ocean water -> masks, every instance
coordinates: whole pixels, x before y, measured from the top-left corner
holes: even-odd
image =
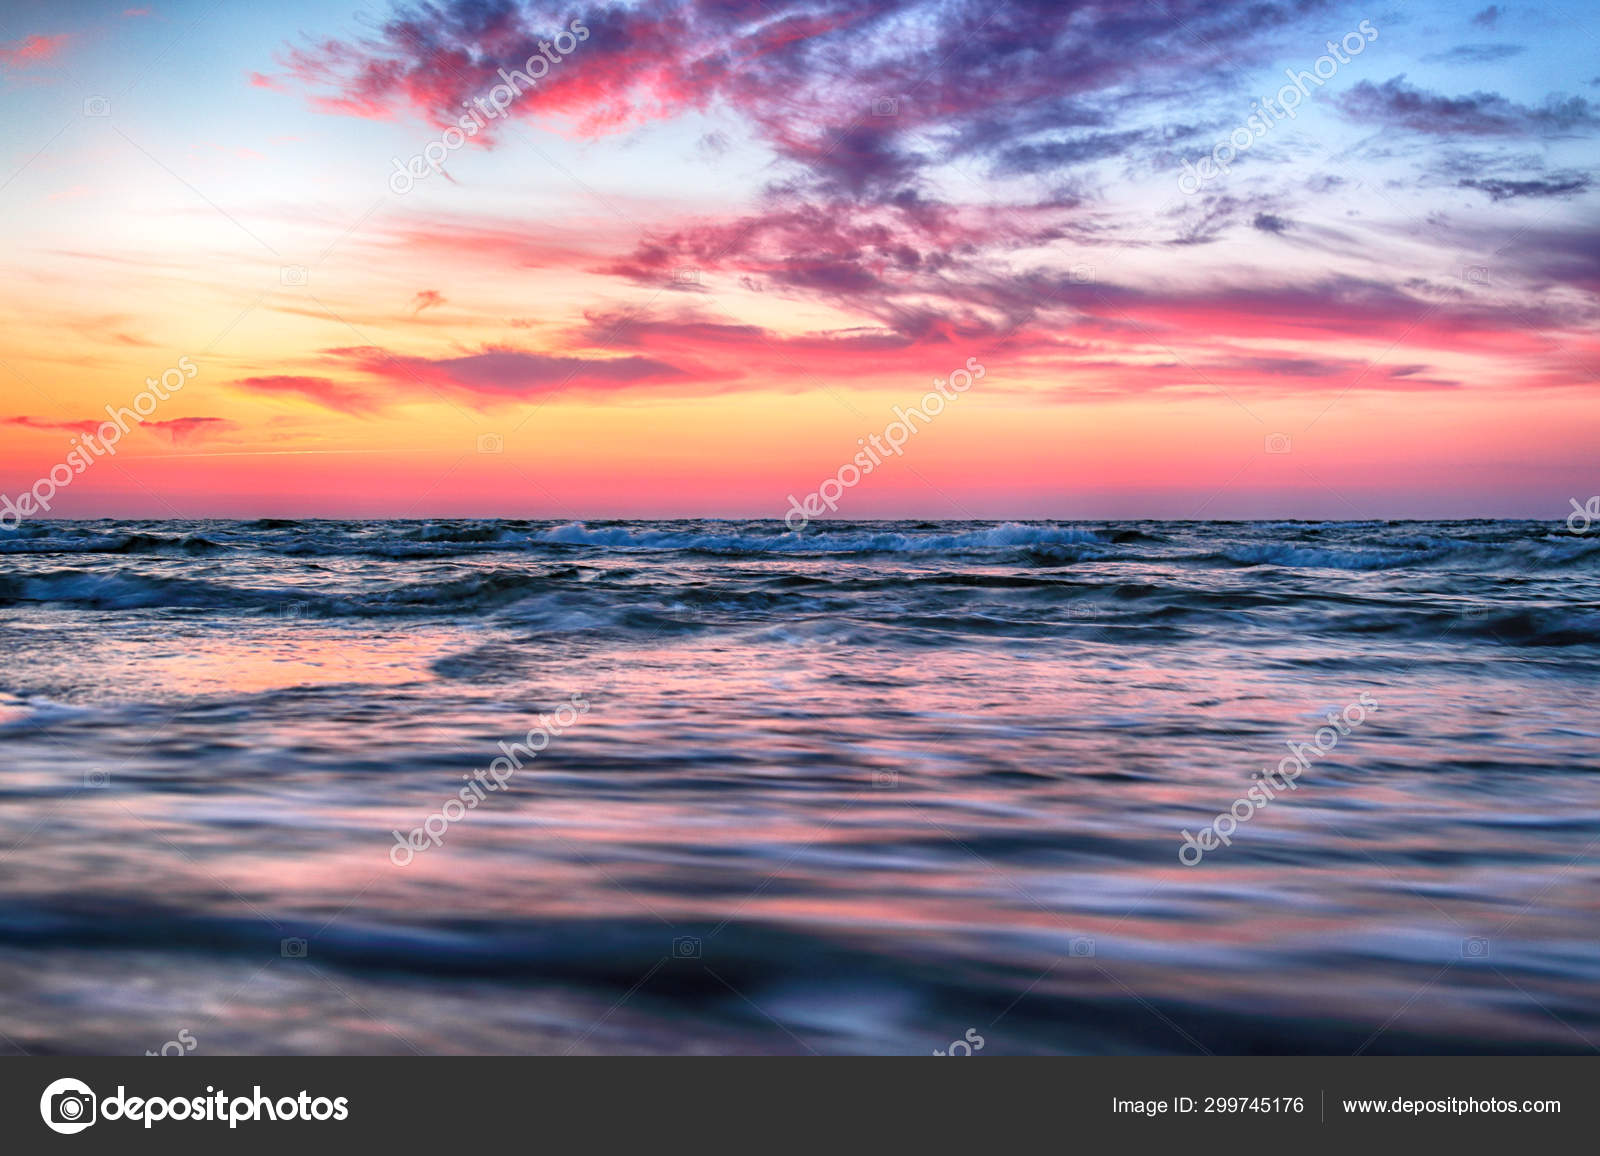
[[[0,1051],[266,1053],[888,1052],[1069,1053],[1589,1052],[1600,1046],[1600,533],[1576,537],[1558,523],[830,523],[798,535],[762,522],[271,521],[31,523],[0,540]],[[1185,863],[1183,833],[1227,833]]]

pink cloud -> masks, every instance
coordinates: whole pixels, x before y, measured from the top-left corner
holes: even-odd
[[[355,415],[370,415],[381,409],[381,401],[364,389],[324,377],[301,375],[264,375],[244,378],[232,383],[234,387],[253,393],[269,395],[291,395],[303,397],[327,408]]]
[[[235,426],[233,422],[217,417],[188,417],[163,421],[143,421],[138,428],[167,438],[170,444],[176,445],[195,440],[209,433],[219,432]],[[20,415],[1,419],[0,424],[41,431],[67,432],[77,434],[94,433],[104,422],[104,417],[76,420],[59,420]]]
[[[0,419],[0,424],[40,431],[70,432],[79,434],[93,432],[100,423],[92,419],[73,421],[65,421],[41,418],[25,415],[20,415]]]
[[[613,392],[634,387],[705,380],[715,375],[642,356],[598,357],[547,354],[491,345],[469,354],[437,358],[396,355],[377,347],[352,347],[326,350],[326,354],[360,371],[383,380],[392,391],[404,392],[419,387],[424,391],[443,390],[468,395],[485,402],[551,394],[565,390]]]
[[[214,433],[220,433],[236,426],[233,422],[217,417],[188,417],[164,421],[146,421],[141,428],[167,437],[172,445],[186,444]]]
[[[64,33],[49,36],[32,35],[17,43],[0,46],[0,64],[15,67],[23,67],[52,60],[69,39],[69,35]]]

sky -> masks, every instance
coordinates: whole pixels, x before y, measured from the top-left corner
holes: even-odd
[[[992,0],[711,0],[571,6],[460,0],[413,6],[316,0],[118,4],[13,1],[0,10],[0,310],[0,496],[35,495],[58,517],[775,517],[822,489],[846,518],[1562,518],[1599,489],[1600,245],[1594,172],[1600,123],[1600,15],[1588,4],[1221,2],[1211,0],[997,3]]]

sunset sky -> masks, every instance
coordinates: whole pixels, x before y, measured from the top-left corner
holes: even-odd
[[[1593,178],[1600,127],[1600,20],[1588,5],[1256,3],[1161,0],[997,4],[992,0],[730,0],[561,7],[467,0],[412,8],[323,0],[104,4],[21,0],[0,12],[0,230],[5,234],[0,376],[0,492],[24,492],[108,415],[186,357],[198,372],[57,498],[57,516],[778,516],[970,357],[986,374],[841,503],[849,517],[1566,517],[1569,499],[1600,492],[1593,454],[1600,428],[1600,195]],[[559,60],[493,118],[497,69],[520,70],[546,41]],[[1249,142],[1210,180],[1181,180],[1231,134]],[[474,126],[434,146],[443,170],[391,179],[463,117]],[[1261,114],[1262,100],[1299,101],[1292,118]]]

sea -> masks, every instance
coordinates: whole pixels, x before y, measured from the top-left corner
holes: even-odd
[[[44,1054],[1183,1054],[1590,1053],[1600,1047],[1600,533],[1574,534],[1559,522],[823,522],[796,534],[774,521],[269,520],[29,522],[0,534],[0,1050]]]

